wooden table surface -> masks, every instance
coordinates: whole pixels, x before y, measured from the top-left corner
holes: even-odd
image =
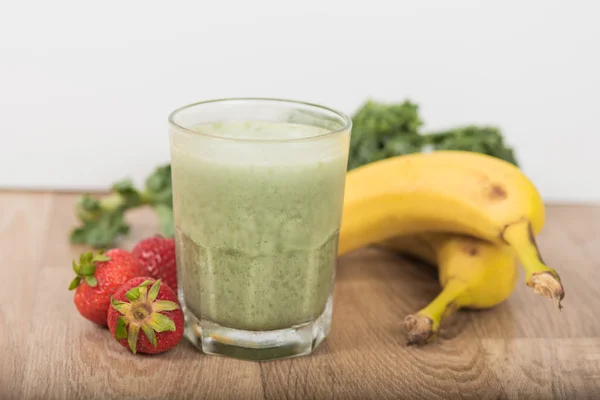
[[[73,206],[76,196],[71,194],[0,192],[0,399],[175,399],[179,398],[242,399],[414,398],[533,399],[556,398],[600,398],[600,235],[600,207],[549,206],[547,224],[538,242],[546,261],[560,272],[566,289],[563,312],[559,313],[550,301],[533,294],[522,282],[508,301],[492,310],[473,312],[463,310],[450,319],[437,342],[424,347],[406,347],[401,324],[405,315],[420,309],[439,292],[434,270],[391,254],[368,249],[341,258],[337,270],[332,332],[312,356],[268,362],[249,362],[203,355],[185,341],[169,352],[156,356],[134,356],[116,343],[107,330],[96,327],[78,315],[67,287],[72,277],[71,260],[87,248],[68,245],[68,233],[74,225]],[[156,221],[149,209],[130,212],[131,235],[121,246],[130,250],[136,240],[155,233]]]

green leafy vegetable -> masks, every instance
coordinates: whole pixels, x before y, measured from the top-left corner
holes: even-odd
[[[86,244],[96,248],[106,248],[112,245],[119,236],[128,234],[129,227],[125,220],[125,214],[128,210],[149,204],[156,212],[160,221],[161,233],[167,237],[172,237],[174,233],[172,208],[171,165],[167,164],[159,167],[147,178],[144,190],[140,191],[134,187],[133,183],[127,179],[119,181],[112,186],[110,194],[99,199],[94,198],[88,194],[81,197],[76,206],[76,214],[81,224],[71,232],[70,239],[72,243]]]
[[[350,170],[365,164],[397,155],[413,153],[421,151],[422,145],[422,139],[418,132],[422,122],[418,114],[418,106],[409,101],[405,101],[401,103],[389,105],[369,100],[352,116],[353,124],[351,138],[348,169]]]
[[[460,150],[481,153],[496,157],[516,165],[518,165],[513,149],[505,144],[503,136],[498,128],[485,126],[467,126],[441,132],[431,133],[424,136],[424,140],[426,144],[430,144],[434,150]]]
[[[363,104],[353,117],[353,126],[351,140],[348,169],[350,170],[368,163],[395,156],[425,151],[429,148],[433,150],[461,150],[482,153],[502,159],[513,164],[518,165],[513,149],[505,144],[501,131],[496,127],[468,125],[439,132],[425,133],[420,131],[423,124],[418,112],[418,106],[408,101],[397,103],[387,104],[370,100]]]

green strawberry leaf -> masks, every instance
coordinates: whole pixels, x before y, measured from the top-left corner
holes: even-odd
[[[147,286],[139,286],[138,288],[140,295],[140,299],[141,297],[142,301],[147,301]]]
[[[179,307],[177,303],[171,301],[163,300],[157,300],[159,301],[155,301],[152,305],[153,307],[153,311],[157,312],[166,311],[171,311],[179,309]]]
[[[129,330],[128,335],[127,337],[129,346],[132,352],[135,354],[136,352],[137,343],[139,331],[139,325],[131,324],[129,326]]]
[[[122,314],[127,314],[131,308],[131,304],[116,300],[113,298],[111,298],[111,306],[116,310]]]
[[[115,330],[115,337],[118,341],[119,340],[127,338],[126,322],[124,317],[119,317],[117,321],[116,327]]]
[[[83,260],[82,264],[89,264],[92,262],[94,255],[92,252],[88,252],[83,254]]]
[[[146,336],[150,342],[150,344],[151,342],[156,349],[157,346],[157,340],[155,332],[149,324],[144,323],[141,327]]]
[[[135,287],[126,292],[125,296],[126,296],[128,300],[132,301],[132,302],[139,299],[140,295],[140,292],[139,287]]]
[[[75,277],[71,282],[69,286],[69,290],[73,290],[80,284],[81,280],[81,278],[79,277]]]
[[[85,280],[88,285],[92,287],[96,287],[98,284],[97,279],[93,276],[85,276]]]
[[[86,276],[93,276],[95,271],[95,265],[91,264],[83,264],[79,269],[79,275]]]
[[[106,256],[101,252],[93,258],[93,261],[96,262],[105,262],[111,260],[111,258],[107,256]]]
[[[170,318],[163,314],[157,312],[153,312],[150,317],[148,321],[149,324],[156,332],[175,331],[176,329],[174,322]]]
[[[156,280],[148,292],[148,301],[153,302],[157,297],[160,289],[161,283],[161,279]]]

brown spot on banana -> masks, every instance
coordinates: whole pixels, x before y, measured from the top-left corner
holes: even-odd
[[[464,243],[461,249],[463,252],[473,257],[478,255],[480,251],[475,242],[476,241],[474,241],[468,243]]]
[[[491,188],[490,189],[487,194],[489,199],[494,201],[507,199],[508,195],[506,191],[501,185],[497,184],[492,184]]]

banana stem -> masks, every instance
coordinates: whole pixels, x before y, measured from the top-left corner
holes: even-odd
[[[420,344],[425,344],[433,340],[437,336],[441,322],[459,307],[455,302],[459,296],[463,294],[467,286],[465,282],[457,279],[450,279],[445,286],[442,291],[431,303],[421,310],[414,314],[408,315],[404,321],[404,328],[408,336],[407,345]]]
[[[546,266],[540,254],[529,220],[521,220],[517,222],[506,226],[502,234],[502,239],[513,248],[526,273],[526,284],[534,289],[534,293],[540,294],[553,300],[559,312],[562,308],[561,302],[565,294],[563,285],[557,272],[553,269]]]

